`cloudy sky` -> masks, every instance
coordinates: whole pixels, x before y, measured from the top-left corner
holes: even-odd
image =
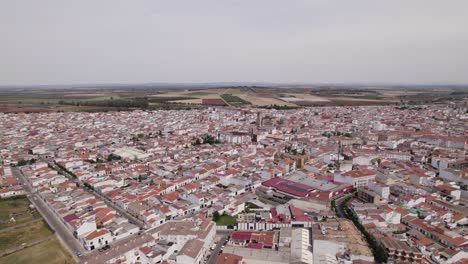
[[[242,0],[173,0],[167,1],[147,0],[0,0],[0,85],[173,82],[222,82],[227,81],[313,83],[446,83],[468,83],[468,0],[391,0],[387,1],[367,0]]]

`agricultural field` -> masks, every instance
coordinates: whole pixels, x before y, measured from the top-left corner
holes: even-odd
[[[8,249],[17,247],[25,243],[31,242],[38,239],[45,238],[53,234],[53,231],[50,229],[45,221],[35,221],[25,226],[15,227],[5,230],[0,230],[0,253]]]
[[[40,219],[41,217],[39,213],[34,209],[32,209],[28,206],[32,203],[24,196],[19,196],[6,199],[0,199],[0,230],[5,228],[12,227],[26,223],[36,219]]]
[[[59,243],[53,231],[43,219],[38,212],[30,207],[31,203],[25,195],[0,200],[0,254],[3,255],[0,259],[0,263],[74,263],[70,254]]]
[[[237,96],[229,94],[222,94],[221,97],[224,101],[230,105],[236,106],[248,104],[252,104],[250,102],[243,99]]]
[[[186,100],[188,100],[199,99],[195,97],[183,96],[159,96],[155,97],[152,97],[147,100],[151,103],[163,103],[179,101],[182,102]]]
[[[75,263],[71,255],[63,247],[60,243],[57,238],[53,238],[55,239],[48,240],[36,245],[29,247],[8,255],[0,257],[0,263],[9,264],[27,264],[32,263],[63,264],[70,264]]]
[[[17,89],[9,90],[0,88],[0,112],[40,112],[63,111],[86,111],[90,112],[103,111],[143,109],[185,109],[209,107],[209,104],[204,104],[204,99],[216,99],[221,100],[234,107],[288,108],[301,107],[332,106],[344,106],[400,104],[425,104],[468,100],[468,87],[458,86],[432,87],[415,86],[411,87],[398,86],[394,87],[336,86],[269,86],[246,86],[204,87],[186,85],[179,87],[173,85],[169,87],[163,86],[138,85],[130,86],[110,86],[83,88],[69,88],[65,89],[55,88]]]

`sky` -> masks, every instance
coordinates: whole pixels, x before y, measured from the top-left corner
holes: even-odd
[[[462,0],[300,0],[186,0],[124,0],[0,0],[0,85],[21,85],[127,83],[170,82],[175,83],[238,82],[313,83],[391,83],[430,84],[437,83],[468,84],[468,0]]]

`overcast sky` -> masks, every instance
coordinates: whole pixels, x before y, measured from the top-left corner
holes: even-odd
[[[301,1],[287,0],[210,0],[167,1],[147,0],[0,0],[0,85],[72,84],[89,83],[200,82],[243,81],[249,82],[340,83],[358,82],[363,83],[468,83],[468,0],[462,0],[305,0]]]

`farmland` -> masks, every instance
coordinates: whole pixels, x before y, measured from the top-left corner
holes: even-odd
[[[0,89],[0,112],[40,112],[63,111],[102,111],[142,109],[185,109],[205,107],[210,107],[202,102],[206,99],[219,99],[234,107],[298,107],[371,105],[422,104],[437,103],[445,101],[459,101],[468,98],[467,87],[457,86],[433,87],[423,87],[419,86],[409,87],[402,87],[320,86],[236,86],[214,87],[202,87],[195,85],[189,86],[185,85],[180,87],[150,86],[135,87],[131,86],[75,88],[61,89],[57,87],[52,89],[40,87],[33,89]]]
[[[23,224],[36,219],[40,219],[41,217],[38,212],[34,209],[29,208],[30,203],[28,199],[23,196],[16,197],[7,199],[0,199],[0,230],[5,228],[12,227]]]
[[[16,228],[9,229],[6,231],[0,232],[0,253],[10,248],[13,248],[21,245],[21,244],[30,242],[39,239],[44,238],[54,233],[53,232],[44,221],[38,221],[27,225]]]
[[[0,263],[72,263],[74,262],[70,254],[61,246],[53,232],[37,211],[30,207],[30,202],[26,196],[18,196],[5,199],[0,199],[0,253],[3,257],[0,257]]]
[[[237,96],[236,96],[229,94],[222,94],[221,96],[223,100],[225,100],[228,104],[233,105],[238,105],[251,104],[250,102],[243,99]]]
[[[56,237],[55,239],[48,240],[41,243],[24,249],[16,252],[12,254],[0,257],[0,263],[11,264],[43,263],[58,264],[68,264],[75,263],[73,259],[69,253],[64,249]]]

